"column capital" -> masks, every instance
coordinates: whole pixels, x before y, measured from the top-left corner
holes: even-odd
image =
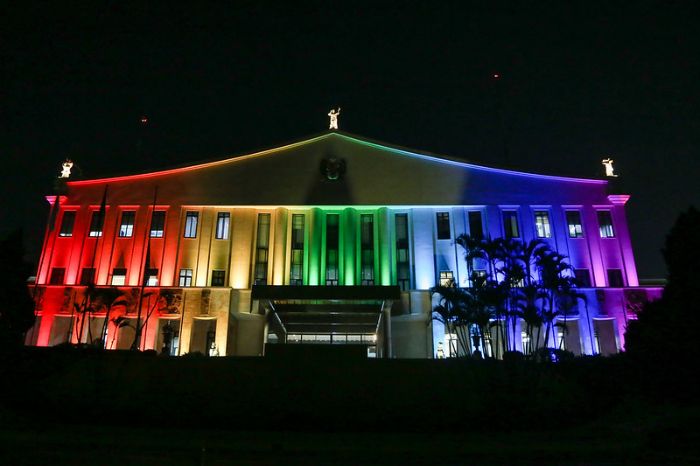
[[[607,196],[609,201],[613,204],[618,205],[625,205],[630,198],[630,195],[624,194],[612,194]]]

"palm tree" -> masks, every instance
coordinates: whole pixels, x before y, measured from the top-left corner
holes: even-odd
[[[439,286],[431,288],[431,295],[440,294],[440,299],[437,305],[433,309],[433,320],[443,323],[449,335],[456,335],[459,348],[450,347],[450,354],[460,354],[469,355],[469,325],[464,301],[468,299],[468,293],[451,283],[447,286]],[[451,338],[449,344],[453,345]]]

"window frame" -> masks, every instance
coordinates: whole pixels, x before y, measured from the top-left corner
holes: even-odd
[[[149,231],[149,238],[163,238],[165,230],[166,222],[166,218],[167,214],[165,210],[154,210],[152,213],[150,226]],[[160,229],[155,229],[154,221],[157,217],[162,217],[160,227]]]
[[[129,238],[133,237],[135,225],[136,210],[123,210],[121,214],[118,233],[118,238]],[[131,223],[124,223],[130,217]]]
[[[584,238],[583,220],[582,211],[575,209],[565,209],[565,218],[567,226],[567,233],[569,238],[574,239]],[[577,215],[577,223],[572,223],[570,217],[572,215]],[[572,235],[572,226],[573,228],[574,235]]]
[[[215,240],[228,240],[230,236],[231,216],[230,212],[219,211],[217,213],[215,229]]]
[[[193,269],[189,268],[180,268],[178,276],[178,286],[182,288],[188,287],[192,287],[193,279]],[[184,284],[183,282],[184,279]]]
[[[88,237],[94,238],[98,238],[103,235],[104,227],[104,219],[106,212],[102,212],[101,210],[91,210],[91,216],[90,221],[88,229]],[[96,225],[98,219],[99,221],[99,225]]]
[[[220,269],[213,269],[211,272],[211,287],[226,287],[226,270]]]
[[[472,238],[481,240],[485,237],[484,232],[484,216],[481,210],[469,210],[467,213],[467,221],[469,229],[469,234]],[[478,224],[479,227],[478,234],[475,233],[472,227],[477,223],[473,217],[478,216]]]
[[[77,214],[77,211],[73,210],[67,210],[63,212],[61,220],[61,224],[59,228],[58,235],[60,237],[72,237],[75,227],[75,222]],[[68,218],[70,220],[66,223]]]
[[[450,211],[435,211],[436,227],[436,239],[441,241],[444,240],[452,240],[451,230],[451,226]]]
[[[185,218],[183,234],[183,238],[188,239],[197,239],[197,234],[199,219],[199,211],[185,211]]]
[[[596,215],[598,222],[599,235],[601,239],[607,239],[616,238],[614,223],[613,219],[612,210],[606,209],[601,209],[596,211]],[[609,223],[603,224],[602,220],[609,220]]]
[[[509,239],[517,239],[521,238],[521,231],[520,224],[518,216],[518,209],[505,209],[501,211],[502,222],[503,224],[503,230],[504,238]],[[513,224],[513,220],[516,232],[513,236]],[[505,222],[508,217],[509,222]]]
[[[112,273],[110,281],[110,285],[113,286],[126,286],[127,269],[125,268],[116,268],[116,267],[112,269]],[[115,277],[123,277],[123,283],[115,283]],[[122,273],[117,273],[117,271],[124,272]]]
[[[50,272],[48,284],[51,285],[65,285],[65,279],[66,267],[52,267]]]
[[[535,237],[539,239],[547,239],[552,238],[552,224],[550,211],[547,209],[539,208],[537,209],[533,209],[533,216],[535,231]],[[544,221],[540,224],[538,220],[544,219]],[[540,226],[542,227],[542,235],[540,235]]]

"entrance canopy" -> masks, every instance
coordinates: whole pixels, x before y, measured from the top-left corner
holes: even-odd
[[[268,313],[270,329],[282,339],[289,334],[377,334],[382,322],[382,315],[389,312],[393,301],[400,299],[400,290],[398,286],[278,286],[254,285],[252,289],[252,299],[258,301],[260,309]]]

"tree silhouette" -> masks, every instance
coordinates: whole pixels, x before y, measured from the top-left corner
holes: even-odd
[[[24,248],[21,231],[17,230],[0,241],[0,275],[2,279],[0,283],[0,296],[2,300],[2,306],[0,306],[0,346],[22,346],[25,333],[31,328],[35,320],[34,311],[34,304],[30,296],[27,281],[31,269],[29,265],[24,259]]]
[[[700,319],[700,302],[697,295],[697,270],[700,263],[700,213],[696,208],[692,207],[680,215],[666,239],[663,255],[668,269],[668,282],[661,299],[647,304],[638,314],[637,319],[629,322],[626,334],[626,350],[628,354],[650,360],[657,359],[679,359],[697,361],[700,352],[698,348],[696,332]]]

